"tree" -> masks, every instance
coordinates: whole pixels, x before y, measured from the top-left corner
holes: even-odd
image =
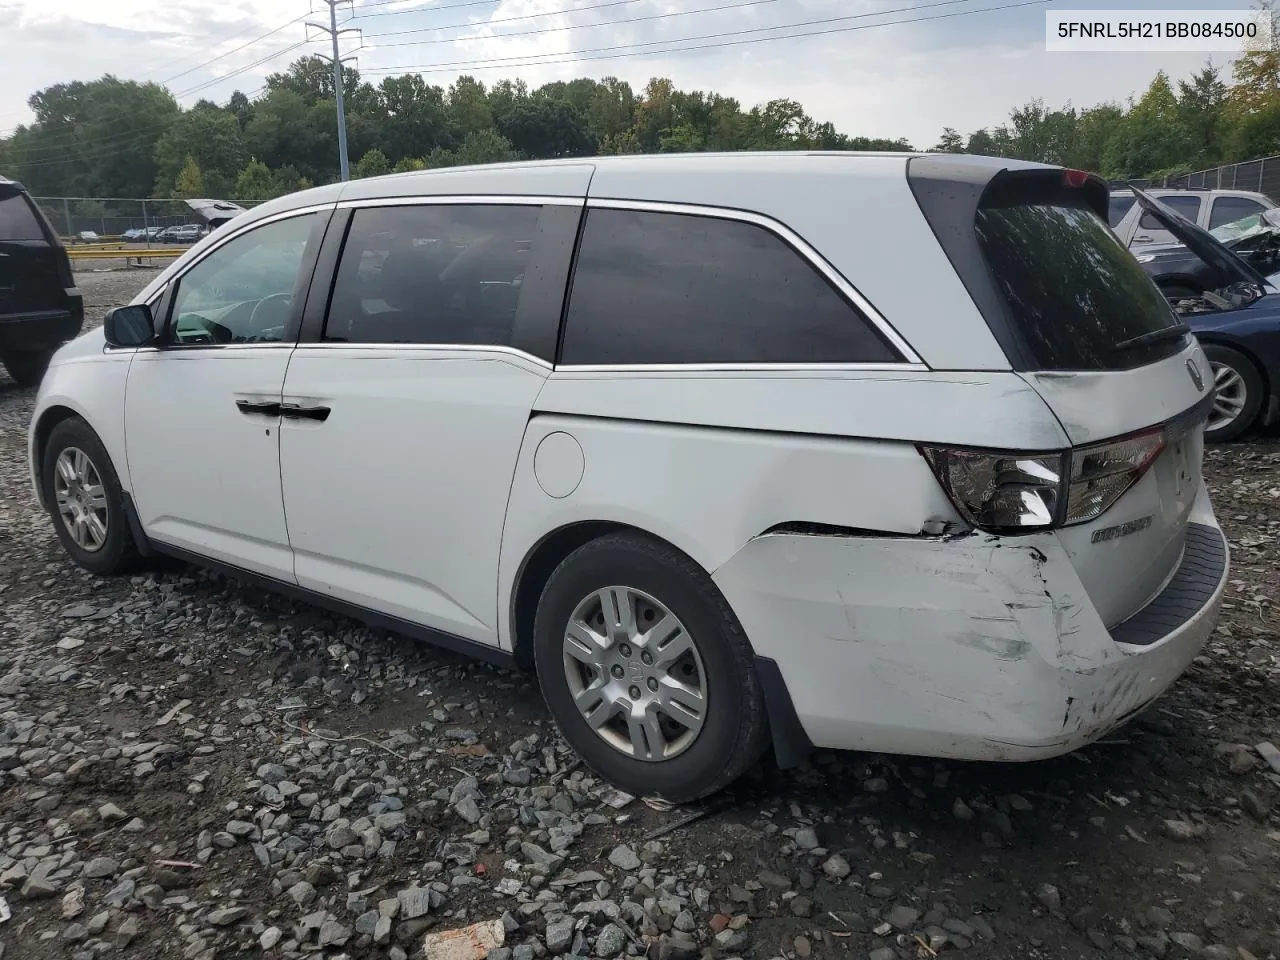
[[[455,134],[460,139],[464,139],[471,134],[493,129],[493,115],[489,105],[485,88],[483,83],[470,76],[461,76],[449,89],[447,101],[449,118]]]
[[[455,150],[438,149],[433,151],[426,161],[427,168],[437,168],[461,165],[484,164],[516,160],[519,156],[508,141],[494,130],[490,129],[469,134]]]
[[[172,195],[177,198],[189,199],[202,197],[205,193],[203,177],[199,166],[193,158],[188,156],[176,179]]]
[[[263,163],[255,159],[250,161],[239,175],[234,188],[235,200],[252,203],[262,202],[274,197],[275,184],[271,170]]]
[[[959,153],[964,153],[964,139],[954,128],[945,126],[938,142],[933,148],[934,152]]]
[[[356,178],[363,178],[383,175],[390,172],[390,165],[385,154],[376,148],[370,150],[363,155],[356,165],[352,175]]]
[[[504,114],[497,130],[518,150],[530,157],[541,159],[584,156],[593,153],[593,144],[583,116],[579,109],[564,100],[537,98],[516,101]]]
[[[1202,167],[1218,162],[1223,158],[1225,139],[1224,134],[1229,121],[1227,113],[1228,89],[1220,77],[1220,71],[1209,62],[1189,80],[1178,82],[1178,113],[1180,121],[1186,129],[1194,152],[1187,160],[1193,166]]]
[[[156,145],[157,176],[155,190],[157,196],[172,196],[178,175],[188,158],[194,158],[201,171],[208,194],[215,196],[226,196],[231,192],[238,174],[245,165],[247,153],[239,124],[234,114],[210,104],[181,113]]]
[[[420,158],[412,158],[406,157],[397,162],[392,171],[395,173],[402,173],[425,170],[427,166],[426,161]]]

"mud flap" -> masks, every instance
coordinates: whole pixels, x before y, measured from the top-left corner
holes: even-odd
[[[788,689],[776,661],[767,657],[757,656],[755,661],[757,675],[761,685],[770,726],[775,757],[778,767],[784,770],[801,766],[813,751],[814,747],[800,722]]]
[[[156,556],[157,552],[150,542],[143,529],[130,493],[122,493],[123,509],[128,527],[138,554],[144,558],[150,558]]]

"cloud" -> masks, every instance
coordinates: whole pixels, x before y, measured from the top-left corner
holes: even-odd
[[[447,86],[460,72],[471,72],[486,82],[520,77],[531,85],[583,76],[619,76],[639,89],[651,76],[669,76],[680,88],[718,91],[749,106],[784,97],[800,101],[811,115],[855,136],[906,137],[921,148],[933,144],[944,125],[966,132],[1004,122],[1012,108],[1035,96],[1052,106],[1085,106],[1140,94],[1158,69],[1184,77],[1203,64],[1204,56],[1168,54],[1049,54],[1043,50],[1043,6],[960,17],[950,15],[1009,0],[756,0],[497,0],[491,5],[442,0],[406,0],[366,7],[352,23],[366,32],[359,68],[375,81],[390,67],[427,66],[426,81]],[[172,0],[162,5],[150,0],[16,0],[17,19],[0,36],[0,131],[29,118],[23,103],[31,92],[54,83],[112,73],[122,78],[161,81],[190,69],[169,86],[187,105],[202,95],[223,102],[235,88],[254,92],[265,76],[319,45],[290,47],[306,39],[300,0]],[[744,42],[781,34],[841,30],[807,38]],[[236,47],[282,25],[275,35],[237,51]],[[199,64],[221,53],[227,55],[206,67]],[[803,22],[834,19],[839,22],[794,26]]]

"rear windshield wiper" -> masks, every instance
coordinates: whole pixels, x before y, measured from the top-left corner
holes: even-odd
[[[1180,340],[1192,332],[1190,327],[1182,321],[1173,325],[1144,333],[1134,337],[1115,343],[1113,349],[1120,351],[1146,346],[1167,341]]]

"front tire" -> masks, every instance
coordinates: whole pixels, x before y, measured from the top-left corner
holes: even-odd
[[[1222,345],[1209,343],[1204,345],[1204,351],[1209,361],[1217,393],[1205,430],[1205,439],[1209,442],[1225,442],[1237,438],[1253,425],[1264,403],[1266,390],[1264,378],[1250,359],[1238,351]]]
[[[732,610],[705,572],[690,559],[664,543],[639,534],[619,533],[597,539],[572,552],[551,575],[541,595],[534,623],[535,661],[543,694],[562,733],[590,767],[623,790],[636,795],[655,794],[673,802],[685,802],[715,793],[742,775],[761,756],[767,745],[768,726],[762,690],[755,672],[753,652]]]
[[[122,487],[105,448],[96,434],[83,420],[72,418],[57,424],[51,432],[44,451],[41,476],[46,504],[63,547],[77,564],[94,574],[111,575],[129,571],[136,566],[139,556],[128,524]]]
[[[38,386],[42,380],[52,357],[52,351],[15,351],[5,353],[1,359],[10,377],[22,387],[31,387]]]

